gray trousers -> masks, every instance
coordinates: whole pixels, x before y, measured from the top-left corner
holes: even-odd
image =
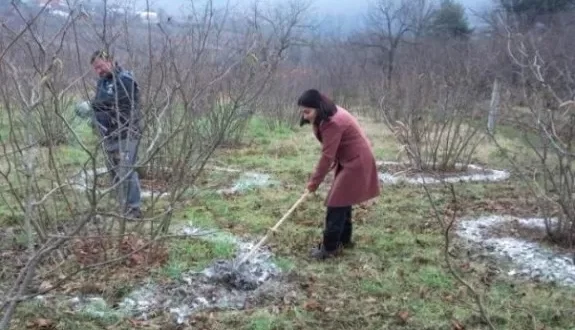
[[[116,184],[119,180],[123,180],[118,186],[116,190],[116,197],[123,211],[126,212],[132,209],[140,209],[141,203],[141,188],[138,174],[134,166],[137,159],[139,140],[135,139],[123,139],[116,141],[104,141],[104,147],[106,154],[106,164],[111,175],[113,184]]]

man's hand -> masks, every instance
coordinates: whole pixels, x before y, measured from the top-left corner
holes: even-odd
[[[91,117],[93,111],[91,105],[89,101],[84,101],[76,104],[75,109],[75,114],[79,117],[85,119]]]
[[[315,184],[311,182],[310,181],[307,185],[307,189],[310,193],[314,193],[318,188],[318,185]]]

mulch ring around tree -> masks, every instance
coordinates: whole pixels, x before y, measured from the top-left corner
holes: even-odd
[[[416,168],[407,163],[391,162],[377,162],[379,172],[387,173],[396,176],[400,176],[408,178],[429,177],[439,180],[454,177],[468,175],[492,175],[496,172],[490,169],[486,169],[476,165],[463,166],[458,164],[457,166],[445,168],[441,168],[438,166],[434,167],[425,167],[421,169]]]
[[[545,227],[544,219],[538,219],[540,220],[536,225],[532,224],[527,224],[517,220],[508,221],[488,229],[489,234],[494,237],[511,237],[525,240],[531,242],[537,243],[547,247],[558,253],[571,253],[575,252],[575,238],[570,242],[568,232],[562,233],[558,233],[555,229],[553,218],[549,223],[550,225],[550,231],[549,233]]]

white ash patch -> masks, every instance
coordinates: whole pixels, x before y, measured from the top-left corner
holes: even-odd
[[[477,165],[470,164],[466,166],[469,174],[461,174],[445,175],[443,178],[439,179],[431,175],[423,174],[415,174],[411,176],[407,176],[403,173],[395,174],[387,172],[381,172],[378,174],[380,181],[384,184],[394,185],[403,182],[410,184],[430,184],[449,183],[472,182],[495,182],[507,180],[510,176],[510,172],[503,170],[487,169]],[[391,161],[379,161],[376,166],[395,165],[402,165],[403,163]],[[457,164],[455,168],[462,168],[463,164]]]
[[[224,172],[231,173],[241,173],[242,171],[243,170],[235,169],[227,167],[213,166],[208,165],[204,167],[204,169],[209,170]]]
[[[262,187],[266,187],[271,186],[277,184],[277,181],[271,179],[271,176],[268,174],[259,173],[255,172],[244,172],[236,181],[233,186],[225,189],[218,190],[218,193],[225,194],[230,194],[243,193],[253,188]]]
[[[183,324],[193,312],[208,308],[242,309],[249,300],[254,299],[265,293],[268,284],[278,282],[281,272],[278,266],[271,260],[273,256],[269,250],[261,249],[255,253],[251,259],[237,268],[234,267],[235,263],[248,253],[255,244],[243,241],[231,235],[223,233],[215,233],[192,227],[184,227],[179,230],[183,234],[196,236],[201,235],[201,239],[216,240],[222,240],[235,243],[237,247],[235,260],[217,260],[202,271],[184,273],[179,280],[166,284],[159,285],[151,284],[137,290],[128,295],[119,305],[121,310],[131,317],[144,320],[159,311],[166,311],[170,313],[176,323]]]
[[[541,218],[533,218],[523,219],[510,216],[494,216],[485,216],[475,219],[464,219],[458,224],[457,234],[472,244],[486,250],[486,253],[510,262],[514,265],[508,274],[514,276],[536,280],[543,282],[552,282],[568,286],[575,286],[575,266],[572,255],[555,252],[534,242],[530,242],[522,239],[510,237],[494,237],[489,233],[492,229],[508,222],[517,222],[521,225],[530,228],[545,229],[545,220]]]
[[[118,320],[122,319],[123,315],[122,311],[111,308],[108,304],[102,297],[95,296],[89,297],[74,297],[68,301],[70,308],[76,312],[95,318],[104,319],[111,319]]]
[[[83,191],[92,190],[95,183],[94,180],[94,171],[86,169],[81,171],[76,175],[71,178],[71,186],[78,190]],[[150,198],[153,196],[157,198],[163,198],[169,196],[169,192],[161,192],[141,189],[141,198]],[[109,175],[109,170],[105,167],[96,168],[95,172],[97,176]],[[96,189],[99,193],[103,193],[105,189]]]

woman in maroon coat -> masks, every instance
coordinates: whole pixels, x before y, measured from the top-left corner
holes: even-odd
[[[297,101],[302,110],[300,125],[312,124],[314,134],[322,145],[322,153],[314,172],[307,185],[308,192],[315,192],[330,170],[335,169],[335,175],[334,180],[325,203],[327,208],[323,242],[316,248],[312,249],[311,256],[318,259],[323,259],[333,256],[340,247],[350,248],[354,245],[351,240],[352,230],[351,213],[353,205],[358,204],[379,196],[380,192],[379,182],[375,159],[371,148],[370,143],[355,117],[346,110],[336,105],[328,98],[316,90],[312,89],[303,93]]]

